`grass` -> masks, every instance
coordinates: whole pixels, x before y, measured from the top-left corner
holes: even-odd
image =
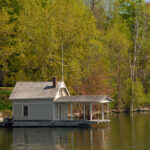
[[[12,90],[1,90],[0,88],[0,96],[5,96],[9,97],[10,93],[11,95]]]

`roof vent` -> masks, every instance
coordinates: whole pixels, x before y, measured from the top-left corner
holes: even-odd
[[[57,84],[57,77],[53,77],[53,87],[56,88]]]

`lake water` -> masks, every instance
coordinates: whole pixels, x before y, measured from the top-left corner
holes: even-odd
[[[69,128],[11,128],[13,129],[5,128],[0,128],[0,150],[150,150],[150,113],[133,113],[133,115],[127,114],[114,114],[110,116],[111,122],[109,126],[102,128],[87,129]]]

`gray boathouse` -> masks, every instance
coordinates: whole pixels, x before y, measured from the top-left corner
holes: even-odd
[[[17,82],[9,99],[12,100],[12,104],[13,104],[12,108],[13,112],[12,114],[13,122],[13,126],[78,126],[84,124],[90,125],[91,124],[98,124],[104,122],[109,122],[109,120],[105,120],[104,117],[104,104],[107,103],[112,102],[111,98],[107,96],[97,95],[86,95],[74,96],[70,96],[69,92],[64,82],[57,82],[57,79],[54,77],[52,82]],[[83,119],[81,120],[73,120],[73,104],[76,103],[81,103],[83,107]],[[102,105],[102,120],[93,120],[92,118],[93,114],[92,109],[92,104],[94,103],[98,103]],[[85,104],[90,106],[90,119],[86,121],[85,115],[86,117],[86,110]],[[70,108],[70,118],[68,118],[68,111]]]

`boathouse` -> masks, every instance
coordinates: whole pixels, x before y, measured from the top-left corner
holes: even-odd
[[[54,121],[56,127],[56,123],[59,126],[63,125],[59,122],[63,122],[73,121],[73,105],[75,103],[81,103],[83,107],[83,121],[86,121],[85,114],[86,111],[85,104],[88,104],[90,108],[90,120],[88,121],[93,121],[92,118],[93,113],[92,112],[92,104],[94,103],[98,103],[102,105],[102,121],[105,121],[104,116],[104,108],[103,104],[108,103],[112,101],[112,99],[107,96],[97,95],[86,95],[74,96],[70,96],[69,92],[64,82],[57,82],[57,79],[54,77],[52,82],[17,82],[10,97],[10,100],[12,100],[12,109],[13,111],[12,116],[14,124],[14,126],[25,126],[28,122],[28,125],[30,121],[30,125],[37,126],[37,122],[41,122],[39,126],[42,126],[42,122],[47,122],[47,126],[52,125],[54,125]],[[71,117],[68,120],[68,110],[70,110]],[[67,124],[63,123],[64,126],[68,126],[68,122]],[[76,121],[74,121],[74,123],[70,125],[74,126]],[[82,122],[81,120],[80,123]]]

